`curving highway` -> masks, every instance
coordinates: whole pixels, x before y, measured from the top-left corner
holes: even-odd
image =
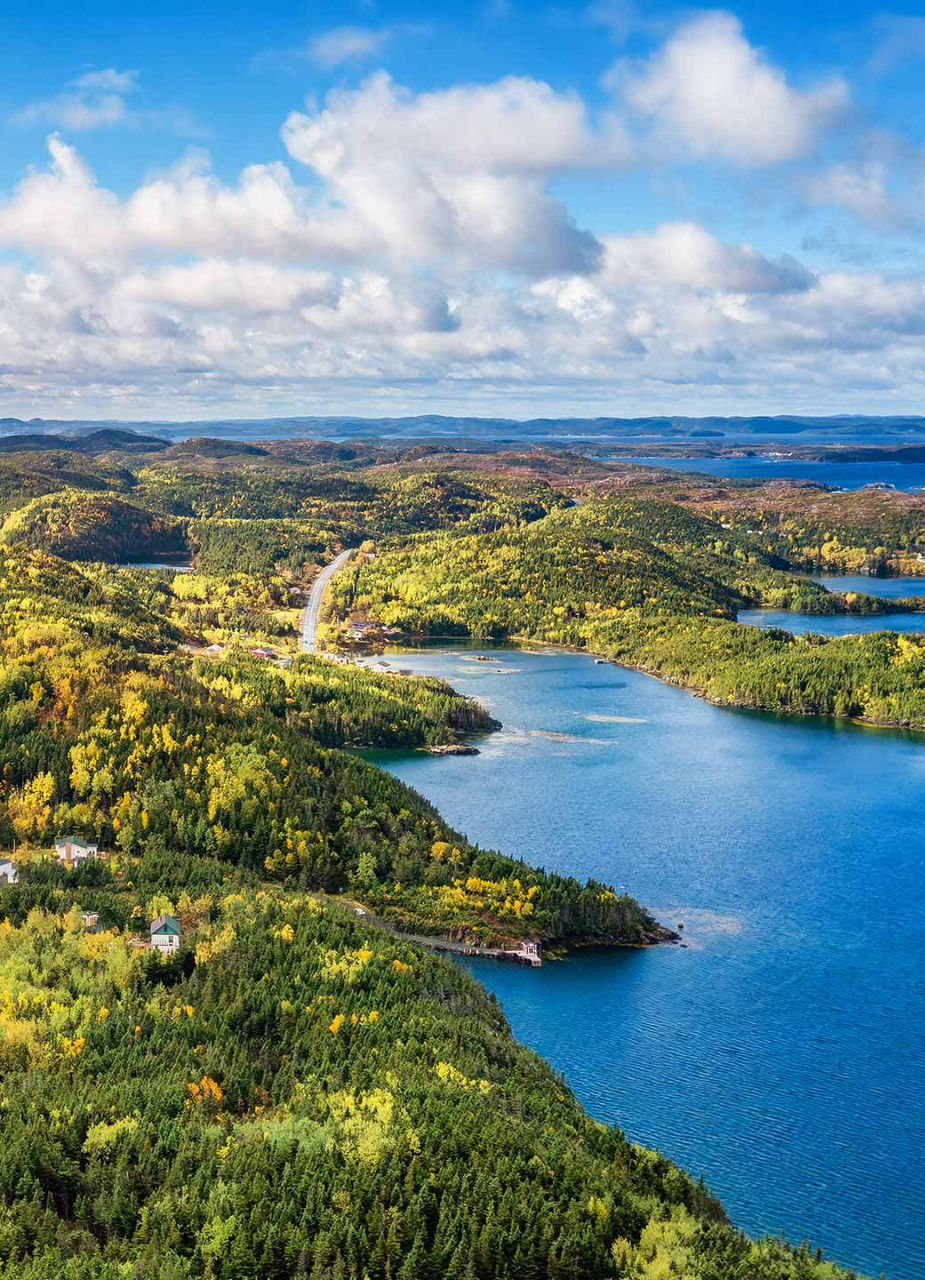
[[[311,653],[316,653],[316,635],[322,600],[327,587],[334,575],[344,564],[352,553],[352,549],[344,550],[322,570],[312,585],[303,614],[300,642],[300,650]]]

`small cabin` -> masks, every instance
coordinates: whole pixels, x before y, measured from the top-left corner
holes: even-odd
[[[97,844],[88,842],[74,836],[59,837],[54,841],[55,852],[62,863],[75,864],[97,857],[98,849]]]
[[[172,954],[179,948],[182,932],[179,920],[174,916],[167,914],[161,914],[150,924],[150,946],[164,954]]]
[[[85,928],[92,929],[97,926],[99,919],[99,913],[92,910],[83,910],[81,914],[82,923]]]
[[[542,960],[539,943],[531,940],[522,939],[516,952],[517,956],[535,967],[542,966]]]
[[[0,861],[0,885],[12,885],[18,883],[18,867],[16,863],[9,859],[4,859]]]

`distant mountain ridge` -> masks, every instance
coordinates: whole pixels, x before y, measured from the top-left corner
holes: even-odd
[[[7,424],[18,421],[14,419],[2,419],[0,423],[0,451],[9,452],[46,451],[50,449],[59,449],[87,454],[92,454],[117,449],[123,452],[149,452],[169,448],[170,441],[161,437],[144,435],[130,428],[119,428],[83,429],[65,434],[52,431],[3,434]]]
[[[119,422],[100,420],[77,420],[0,418],[0,450],[65,449],[88,453],[115,449],[151,452],[191,438],[246,440],[288,439],[306,436],[334,441],[348,439],[447,440],[500,443],[537,442],[600,443],[606,441],[657,441],[761,439],[765,442],[811,436],[831,442],[844,441],[925,439],[925,415],[752,416],[676,416],[518,419],[436,415],[373,417],[332,415],[281,418]]]

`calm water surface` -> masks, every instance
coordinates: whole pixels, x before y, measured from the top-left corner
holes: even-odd
[[[741,610],[736,618],[740,622],[765,628],[778,627],[799,635],[809,631],[825,635],[855,634],[886,629],[907,632],[925,631],[925,612],[915,612],[867,616],[859,615],[838,615],[824,616],[776,610]],[[835,592],[859,592],[890,599],[910,598],[925,595],[925,577],[878,578],[864,575],[817,575],[814,580]]]
[[[491,651],[492,663],[476,663],[473,652],[402,654],[400,665],[447,677],[458,689],[485,698],[505,729],[484,740],[479,757],[449,758],[377,753],[375,759],[436,803],[448,820],[476,841],[582,877],[594,875],[632,891],[668,923],[684,922],[687,948],[581,953],[537,971],[497,962],[471,962],[472,971],[499,997],[516,1034],[562,1070],[588,1110],[674,1158],[719,1194],[735,1222],[752,1233],[785,1230],[796,1240],[805,1235],[842,1263],[898,1280],[925,1278],[925,1191],[920,1173],[925,1139],[925,1003],[922,884],[925,742],[889,732],[717,709],[647,677],[573,654]]]
[[[741,623],[766,628],[772,627],[781,628],[797,635],[809,632],[830,636],[836,636],[886,630],[905,632],[925,632],[925,611],[918,612],[872,615],[819,615],[777,610],[756,609],[738,611],[737,620]]]
[[[785,461],[765,457],[689,458],[630,457],[625,455],[610,460],[665,467],[673,470],[694,471],[716,477],[765,481],[775,479],[803,479],[814,480],[840,488],[853,489],[880,482],[892,485],[896,488],[911,491],[925,486],[925,463],[895,463],[879,461],[846,463],[842,462]]]
[[[866,575],[817,575],[813,578],[832,592],[859,592],[891,599],[895,599],[925,595],[925,576],[912,577],[879,578]]]

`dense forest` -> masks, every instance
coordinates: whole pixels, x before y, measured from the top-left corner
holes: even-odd
[[[118,897],[108,886],[79,881],[57,889],[61,908],[20,905],[1,931],[3,1108],[0,1117],[0,1274],[12,1280],[120,1280],[132,1276],[338,1280],[581,1280],[610,1277],[770,1280],[835,1280],[841,1273],[806,1249],[794,1250],[772,1240],[754,1244],[734,1231],[711,1195],[670,1163],[588,1118],[559,1078],[533,1054],[516,1045],[494,1001],[457,967],[360,925],[346,909],[306,895],[222,884],[197,868],[197,885],[177,898],[156,893],[147,910],[177,909],[188,941],[170,960],[132,949],[124,928],[87,932],[70,900],[109,909]]]
[[[419,634],[520,635],[593,649],[728,700],[920,722],[923,652],[918,638],[877,632],[859,644],[738,627],[735,611],[753,602],[820,612],[891,608],[871,598],[834,596],[792,572],[795,554],[660,478],[558,454],[461,455],[296,441],[251,445],[204,441],[126,449],[102,438],[90,451],[7,453],[0,462],[0,841],[19,875],[0,887],[0,1269],[2,1280],[284,1280],[801,1280],[835,1280],[843,1274],[806,1247],[743,1238],[708,1191],[666,1160],[587,1117],[561,1079],[513,1039],[494,1000],[462,971],[400,936],[409,933],[485,943],[594,941],[640,945],[664,936],[644,907],[608,886],[542,870],[543,848],[523,862],[471,844],[418,795],[360,758],[359,746],[438,746],[497,727],[485,711],[444,684],[297,653],[298,616],[318,567],[344,546],[358,551],[330,588],[331,619],[377,617]],[[166,911],[181,922],[182,946],[168,958],[144,947],[151,921]],[[50,848],[61,832],[96,840],[105,856],[69,868]],[[182,552],[194,560],[193,572],[119,567],[117,561]],[[868,512],[865,537],[885,537],[883,520]]]
[[[925,575],[925,496],[870,487],[859,491],[831,491],[818,484],[714,485],[680,491],[676,481],[667,493],[699,511],[752,537],[760,546],[797,567],[825,572],[914,575]]]
[[[0,541],[8,545],[21,544],[42,549],[65,558],[110,561],[144,558],[148,553],[180,551],[185,548],[184,532],[179,522],[147,510],[112,493],[97,493],[67,488],[37,497],[8,515],[0,527]]]

